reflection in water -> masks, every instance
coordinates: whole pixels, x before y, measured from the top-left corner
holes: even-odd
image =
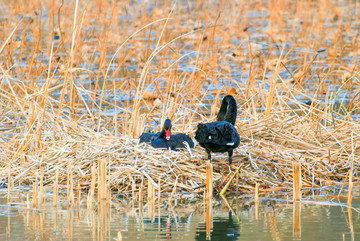
[[[214,218],[213,221],[213,227],[210,234],[210,239],[207,237],[205,224],[201,223],[198,228],[196,234],[196,240],[220,240],[218,241],[226,240],[230,240],[234,241],[237,240],[240,235],[240,225],[238,224],[236,219],[234,220],[232,216],[232,212],[230,210],[228,213],[228,217]]]
[[[353,219],[352,216],[352,210],[351,208],[347,208],[348,214],[348,224],[350,232],[350,240],[353,241],[355,240],[354,233]]]
[[[301,203],[297,201],[293,203],[293,236],[295,240],[301,240]]]
[[[167,207],[162,204],[161,208],[154,211],[148,216],[147,204],[144,205],[142,213],[125,201],[113,201],[117,203],[117,208],[109,208],[109,204],[105,202],[95,205],[95,209],[88,210],[85,204],[70,211],[66,205],[54,208],[50,202],[43,204],[40,209],[25,209],[26,204],[14,204],[10,206],[6,205],[6,199],[0,199],[0,240],[55,240],[59,239],[66,240],[117,240],[118,236],[123,240],[161,240],[165,239],[178,240],[207,240],[206,211],[202,201],[198,202],[190,202]],[[358,229],[359,225],[357,208],[348,209],[338,205],[315,204],[303,202],[297,202],[292,205],[280,200],[260,198],[258,204],[258,216],[256,217],[255,203],[252,198],[241,197],[230,201],[233,211],[229,211],[228,206],[221,200],[213,207],[210,230],[208,240],[261,240],[265,241],[276,240],[344,240],[360,240]]]

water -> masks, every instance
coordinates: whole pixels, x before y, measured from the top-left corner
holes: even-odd
[[[114,200],[114,207],[110,209],[105,203],[92,210],[88,210],[85,205],[71,209],[66,205],[53,208],[50,202],[39,209],[26,210],[22,205],[7,206],[5,197],[0,199],[0,240],[116,240],[121,236],[122,240],[160,240],[164,239],[179,240],[249,240],[253,241],[282,240],[360,240],[359,225],[359,210],[355,208],[349,209],[339,202],[321,201],[298,203],[293,204],[284,199],[268,198],[261,198],[258,207],[254,204],[253,198],[239,197],[230,200],[232,212],[222,200],[214,200],[213,205],[211,227],[207,233],[206,212],[202,201],[178,203],[174,206],[167,206],[161,205],[160,214],[156,205],[154,213],[149,213],[145,205],[142,214],[136,209],[130,207],[128,202],[123,200]]]
[[[238,100],[243,100],[249,76],[256,70],[255,83],[256,97],[266,100],[274,70],[274,61],[281,57],[289,72],[281,66],[279,76],[287,83],[285,88],[278,77],[277,94],[286,97],[295,84],[289,71],[294,75],[300,73],[317,56],[303,80],[301,90],[295,91],[285,107],[298,109],[298,103],[321,104],[320,108],[327,108],[333,118],[348,116],[355,120],[359,120],[358,97],[358,69],[359,63],[357,43],[358,21],[356,8],[349,11],[351,1],[336,1],[339,21],[332,17],[332,7],[319,9],[327,9],[329,16],[323,18],[324,29],[316,31],[317,17],[323,14],[314,10],[314,18],[295,11],[295,0],[291,8],[279,10],[285,14],[279,23],[271,14],[268,1],[243,5],[220,4],[216,1],[203,1],[202,6],[197,6],[198,1],[179,1],[161,43],[162,47],[175,38],[198,29],[199,31],[183,37],[158,53],[151,63],[144,88],[152,91],[159,90],[159,98],[165,99],[168,95],[167,84],[172,78],[171,73],[177,70],[177,87],[184,107],[177,110],[174,116],[188,116],[195,119],[194,112],[200,112],[209,115],[216,91],[222,88],[235,87],[239,93]],[[192,204],[162,205],[159,213],[157,209],[150,215],[145,204],[142,214],[125,201],[116,200],[111,209],[100,207],[94,210],[88,210],[85,205],[73,209],[65,205],[53,208],[51,202],[38,209],[24,209],[24,198],[17,204],[8,207],[4,198],[0,199],[0,240],[115,240],[120,232],[123,240],[159,240],[163,239],[182,240],[292,240],[360,240],[358,209],[355,202],[353,209],[329,203],[306,203],[296,206],[283,200],[268,197],[261,199],[257,209],[252,199],[243,197],[231,200],[232,211],[220,200],[214,200],[210,233],[206,228],[206,211],[201,200]],[[155,24],[132,38],[114,60],[110,61],[124,40],[144,25],[167,16],[171,6],[164,1],[146,1],[146,7],[141,8],[142,1],[133,1],[125,7],[119,5],[115,14],[118,18],[109,30],[109,42],[103,39],[105,25],[101,19],[90,14],[98,14],[98,6],[90,1],[77,41],[79,49],[75,53],[76,64],[73,74],[78,98],[76,115],[84,118],[84,125],[92,126],[93,122],[85,117],[90,113],[100,113],[102,118],[109,121],[108,132],[115,133],[112,120],[114,116],[122,122],[127,122],[132,109],[137,85],[148,54],[155,50],[163,24]],[[57,20],[49,21],[50,12],[58,13],[58,6],[51,10],[44,5],[41,11],[41,23],[20,24],[13,40],[15,47],[8,46],[1,63],[5,70],[11,67],[18,70],[5,75],[3,83],[17,83],[19,88],[32,97],[32,90],[26,88],[33,85],[39,90],[49,77],[50,49],[53,42],[55,57],[50,68],[54,89],[50,94],[56,103],[60,99],[64,74],[71,43],[72,27],[72,17],[60,24],[67,35],[53,34]],[[6,112],[5,118],[0,125],[3,144],[19,133],[31,133],[24,129],[29,118],[12,112]],[[193,72],[202,74],[200,91],[206,96],[193,106],[188,102],[189,80]],[[153,104],[140,106],[140,113],[153,113],[149,122],[159,127],[160,116],[168,106],[161,106],[161,111],[153,112]],[[1,18],[12,27],[18,19],[11,13],[19,11],[19,16],[23,14],[20,8],[14,12],[10,5],[3,5]],[[341,79],[343,73],[357,73],[352,76],[353,85],[345,86]],[[221,14],[214,38],[210,43],[212,32],[206,27],[212,27],[219,11]],[[56,133],[42,126],[44,138],[61,137],[62,133]],[[43,34],[38,53],[34,41],[37,31]],[[62,8],[62,19],[66,19],[63,13],[74,13],[73,4]],[[102,46],[107,46],[106,62],[101,65]],[[112,10],[109,6],[101,9],[108,19]],[[70,116],[71,109],[63,107],[62,116]],[[13,29],[4,27],[4,40]],[[202,49],[198,42],[202,37],[204,46],[209,44],[209,48]],[[260,103],[256,108],[260,113],[267,107]],[[13,156],[11,152],[3,158],[5,164]],[[337,57],[332,58],[330,52],[338,47]],[[60,41],[64,41],[64,49],[58,49]],[[320,80],[325,83],[325,91],[320,88]],[[100,107],[100,97],[103,93],[105,100]],[[199,63],[195,61],[200,48]],[[249,53],[250,46],[257,57]],[[250,71],[251,64],[255,64],[255,70]],[[71,100],[67,92],[64,100]],[[19,134],[19,139],[28,137]],[[84,104],[93,108],[89,111]],[[78,16],[83,13],[83,5]],[[19,96],[26,95],[21,90]],[[109,72],[104,76],[109,65]],[[317,1],[308,2],[315,5]],[[97,80],[99,86],[95,91]],[[6,182],[2,176],[1,183]],[[149,16],[142,15],[145,11]]]

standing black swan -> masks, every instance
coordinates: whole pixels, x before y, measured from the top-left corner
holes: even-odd
[[[195,138],[199,144],[201,146],[206,149],[208,155],[208,159],[211,160],[211,152],[228,152],[229,160],[230,165],[232,161],[233,150],[239,146],[240,142],[240,137],[235,127],[234,127],[236,119],[237,113],[237,105],[235,100],[233,96],[228,95],[223,98],[219,112],[217,116],[217,121],[209,123],[203,124],[202,123],[198,124],[197,129],[195,133]]]
[[[190,148],[194,148],[194,143],[192,139],[187,135],[182,133],[180,133],[173,135],[171,133],[172,124],[170,119],[166,119],[164,123],[162,131],[157,133],[143,133],[140,137],[139,143],[144,142],[150,142],[152,147],[157,148],[164,148],[173,150],[177,151],[178,149],[182,149],[186,148],[185,144],[182,142],[187,142]]]

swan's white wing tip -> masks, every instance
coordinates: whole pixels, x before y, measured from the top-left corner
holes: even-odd
[[[230,143],[225,144],[231,146],[234,145],[234,142],[230,142],[232,143]]]
[[[189,152],[191,157],[195,157],[194,156],[192,153],[189,143],[186,141],[183,142],[183,143],[186,147],[186,148]]]

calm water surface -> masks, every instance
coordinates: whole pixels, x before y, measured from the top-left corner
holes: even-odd
[[[283,199],[275,199],[271,197],[261,199],[258,208],[254,204],[253,197],[240,197],[230,200],[232,211],[220,200],[214,199],[209,232],[207,232],[206,212],[202,199],[195,202],[160,206],[160,212],[156,206],[154,212],[149,212],[146,203],[141,213],[126,201],[114,200],[111,210],[102,204],[94,210],[88,210],[84,204],[74,208],[65,205],[54,208],[50,201],[38,209],[25,209],[24,199],[12,201],[11,206],[7,204],[6,195],[0,195],[0,240],[116,240],[121,236],[122,240],[160,240],[164,239],[179,240],[249,240],[253,241],[282,240],[360,240],[360,227],[358,202],[355,198],[353,208],[349,209],[343,205],[335,204],[326,199],[321,202],[305,202],[297,205],[287,202]],[[280,54],[279,48],[273,45],[265,33],[269,20],[263,16],[268,16],[268,11],[265,7],[262,13],[250,10],[247,14],[248,36],[238,37],[234,35],[230,41],[224,41],[220,38],[214,39],[218,49],[219,59],[225,59],[218,63],[229,67],[229,76],[217,76],[217,87],[212,82],[215,76],[207,76],[209,82],[203,82],[210,94],[199,106],[207,107],[209,114],[210,104],[214,98],[214,90],[226,86],[240,87],[247,83],[249,69],[242,67],[250,64],[251,59],[247,59],[249,48],[246,41],[250,39],[258,48],[262,55],[263,62],[278,58]],[[307,101],[312,98],[317,87],[319,73],[328,71],[328,52],[316,52],[317,47],[313,49],[295,48],[298,36],[294,36],[294,41],[280,44],[285,53],[293,49],[288,55],[288,67],[294,74],[313,57],[306,58],[303,52],[309,52],[309,56],[317,55],[317,59],[309,68],[314,74],[305,78],[302,95],[295,95],[296,100]],[[83,99],[91,104],[94,90],[94,84],[99,70],[97,62],[86,64],[82,61],[79,70],[76,85],[85,87],[78,90]],[[108,102],[117,104],[124,109],[114,108],[111,105],[101,113],[106,116],[111,116],[125,109],[131,111],[131,102],[136,94],[129,83],[126,91],[121,87],[112,92],[112,83],[106,86]],[[332,94],[330,100],[336,110],[357,96],[358,92],[352,90],[358,87],[342,88],[338,80],[340,75],[334,73],[323,78]],[[114,63],[106,81],[110,83],[123,82],[127,86],[124,78],[134,78],[136,69],[139,73],[143,70],[135,53],[134,57],[121,65]],[[179,59],[179,73],[192,73],[195,67],[194,62],[198,48],[196,42],[184,38],[181,43],[181,55],[189,57]],[[271,70],[266,69],[265,76],[256,76],[256,88],[268,89],[272,74]],[[124,11],[119,14],[120,24],[126,25],[138,22],[136,16],[138,7],[126,17]],[[353,55],[347,54],[339,58],[339,65],[358,64],[357,53]],[[97,44],[99,39],[85,38],[86,44],[96,57],[100,57]],[[167,69],[167,64],[159,69],[158,64],[162,59],[161,52],[149,72],[156,76],[156,71]],[[22,58],[19,50],[14,61],[20,66],[25,66],[32,58]],[[186,12],[195,8],[197,1],[180,1],[186,8]],[[120,43],[115,41],[107,53],[108,60],[112,57]],[[352,17],[347,24],[356,31],[358,22]],[[167,89],[167,79],[159,79],[159,89]],[[41,66],[48,61],[48,56],[41,54],[38,61]],[[278,74],[284,79],[291,79],[288,72],[284,69]],[[245,58],[231,57],[234,51],[238,48]],[[57,89],[51,94],[55,99],[59,98],[62,89]],[[344,32],[343,43],[352,43],[354,37],[346,37]],[[62,84],[63,74],[57,71],[54,76]],[[188,17],[198,21],[197,12],[191,13]],[[325,102],[326,96],[320,93],[318,102]],[[139,27],[132,27],[125,36],[132,34]],[[321,44],[328,50],[334,47],[325,42]],[[293,21],[289,21],[284,30],[292,28]],[[44,41],[43,49],[48,49],[50,41]],[[168,25],[176,30],[178,26],[171,21]],[[130,44],[125,46],[127,51],[136,48]],[[219,9],[227,14],[233,9]],[[194,28],[186,22],[188,32]],[[154,90],[154,85],[145,85],[150,90]],[[223,14],[225,23],[231,20]],[[358,119],[358,109],[352,118]],[[156,43],[156,38],[145,43]],[[44,9],[43,14],[46,19],[48,12]],[[348,1],[342,11],[347,11]],[[88,76],[89,69],[95,74]],[[102,89],[98,88],[97,92],[100,96]],[[181,35],[178,29],[174,36]],[[201,56],[210,54],[202,51]],[[227,72],[219,68],[218,72]],[[136,42],[142,41],[138,36]],[[207,24],[207,17],[203,22]],[[81,68],[87,70],[82,73]],[[130,19],[124,22],[125,17]],[[146,49],[141,44],[140,48]],[[184,87],[179,83],[179,88]],[[164,11],[167,17],[168,11]],[[83,113],[87,113],[85,107]],[[78,116],[82,111],[78,110]],[[146,9],[151,12],[152,8]],[[150,50],[155,51],[153,46]]]
[[[125,240],[160,240],[164,239],[179,240],[260,240],[264,241],[269,240],[360,240],[359,225],[359,211],[354,202],[355,208],[349,209],[344,204],[327,201],[306,202],[299,204],[293,204],[283,199],[261,198],[257,209],[252,198],[243,197],[230,199],[231,212],[222,200],[213,200],[212,220],[210,232],[206,232],[207,228],[206,221],[206,212],[202,199],[195,202],[178,203],[172,207],[161,205],[160,212],[156,204],[154,212],[150,213],[145,204],[141,215],[138,209],[134,209],[124,201],[114,201],[116,208],[109,209],[105,202],[94,210],[88,210],[84,204],[72,209],[65,205],[54,208],[50,202],[39,209],[25,210],[24,203],[20,204],[14,203],[9,207],[6,203],[6,198],[2,197],[0,201],[0,240],[117,240],[118,236]]]

